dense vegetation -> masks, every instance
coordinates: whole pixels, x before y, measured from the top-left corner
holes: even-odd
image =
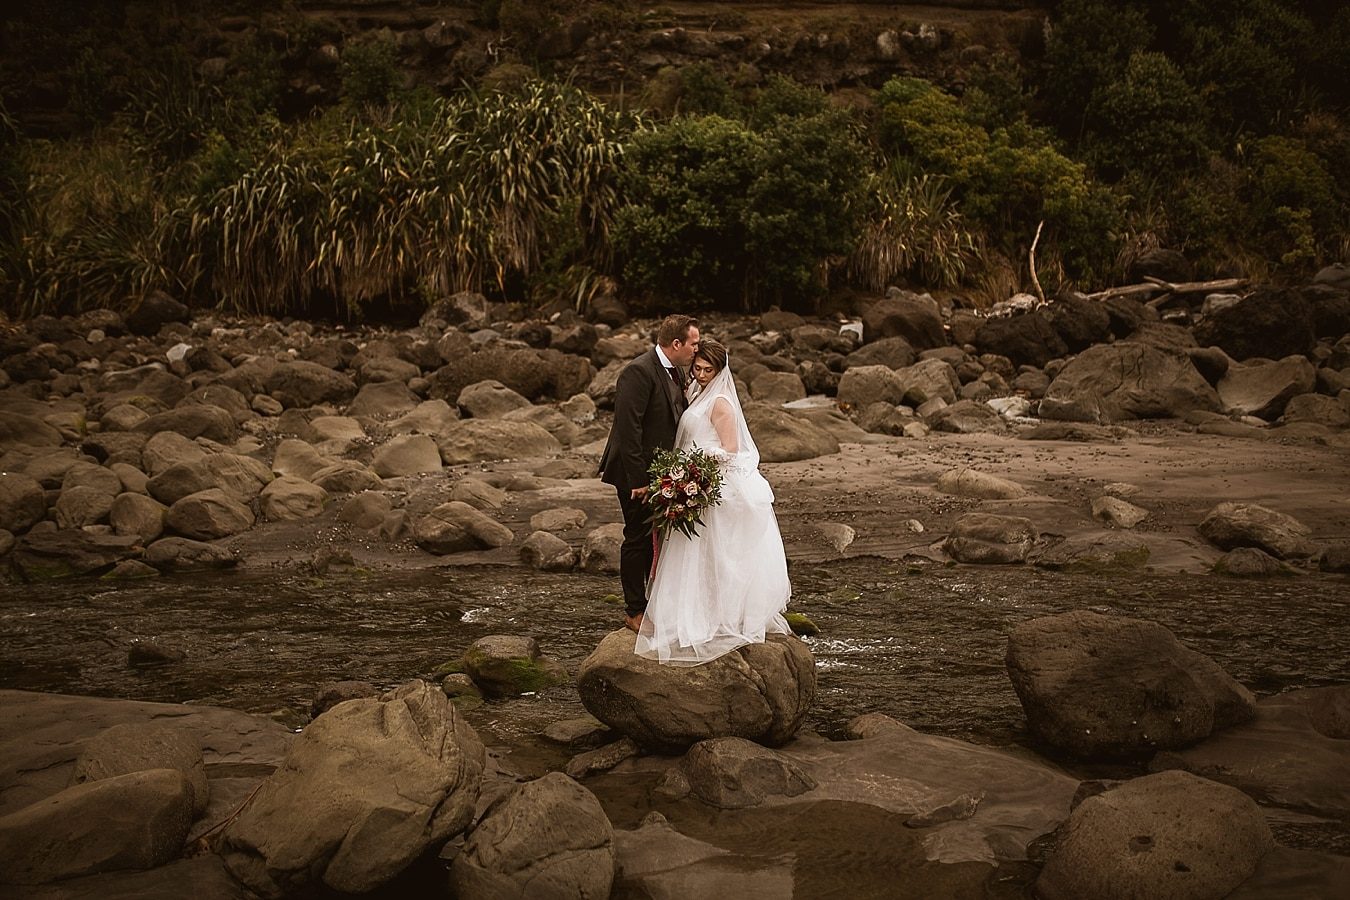
[[[394,44],[377,36],[344,44],[332,70],[331,96],[299,102],[287,88],[287,61],[316,53],[337,38],[297,23],[282,47],[260,35],[235,46],[230,78],[208,77],[163,4],[48,4],[9,25],[6,43],[61,62],[45,74],[81,117],[77,134],[43,138],[0,108],[0,300],[11,315],[130,305],[151,289],[243,311],[354,316],[469,289],[543,308],[577,305],[615,287],[637,307],[811,308],[834,287],[882,290],[888,283],[959,289],[983,301],[1029,285],[1028,250],[1039,229],[1036,275],[1046,290],[1118,280],[1133,259],[1159,245],[1180,249],[1205,272],[1235,270],[1261,277],[1295,277],[1350,252],[1350,141],[1344,85],[1350,77],[1350,7],[1316,1],[1064,0],[1053,8],[1043,54],[970,65],[959,85],[895,77],[848,107],[779,75],[748,80],[709,61],[661,73],[640,98],[600,97],[560,80],[536,77],[540,61],[521,51],[478,86],[441,94],[405,86]],[[477,3],[483,24],[511,32],[517,48],[533,46],[576,5]],[[235,3],[246,16],[272,3]]]

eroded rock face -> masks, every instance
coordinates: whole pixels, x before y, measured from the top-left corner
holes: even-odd
[[[674,798],[691,795],[710,805],[727,810],[755,806],[769,796],[793,797],[815,788],[817,782],[791,759],[743,738],[725,737],[702,741],[692,746],[677,766],[669,770],[658,787],[658,793]]]
[[[1292,398],[1312,391],[1317,383],[1315,366],[1302,356],[1290,356],[1275,362],[1254,362],[1239,366],[1231,366],[1217,384],[1217,392],[1223,404],[1231,413],[1257,416],[1270,420],[1278,419]]]
[[[321,884],[335,890],[360,894],[387,882],[428,849],[464,830],[472,818],[486,756],[480,740],[438,687],[415,680],[377,699],[356,700],[336,706],[315,720],[295,741],[285,760],[223,834],[220,851],[232,873],[258,894],[272,898]]]
[[[1087,897],[1111,900],[1142,897],[1224,898],[1254,873],[1261,859],[1275,844],[1262,812],[1249,797],[1235,789],[1179,771],[1138,778],[1085,800],[1073,811],[1036,883],[1036,894],[1046,900],[1080,900]]]
[[[646,747],[663,752],[680,753],[698,741],[715,737],[741,737],[771,745],[782,744],[796,733],[810,708],[816,689],[814,659],[806,645],[794,636],[770,635],[763,644],[749,644],[706,664],[694,667],[667,667],[634,654],[635,634],[623,629],[609,634],[582,664],[576,678],[583,703],[594,717]]]
[[[1241,547],[1256,547],[1280,559],[1309,557],[1316,552],[1316,547],[1309,539],[1310,529],[1292,517],[1258,504],[1226,502],[1216,505],[1197,526],[1202,536],[1221,549],[1230,550]]]
[[[100,872],[122,869],[144,869],[162,865],[179,854],[192,820],[193,793],[182,772],[162,768],[124,774],[74,786],[0,819],[0,883],[31,885]]]
[[[1039,407],[1042,418],[1104,424],[1135,419],[1179,417],[1192,410],[1219,411],[1221,404],[1216,392],[1181,351],[1167,351],[1133,341],[1123,341],[1112,344],[1091,347],[1070,361],[1051,383]]]
[[[744,408],[747,424],[753,436],[763,462],[782,462],[807,459],[839,452],[839,440],[820,425],[776,407],[751,402]]]
[[[512,790],[488,809],[468,837],[451,870],[456,896],[462,900],[526,900],[568,900],[610,897],[615,871],[614,831],[598,800],[585,788],[562,773],[554,772]]]
[[[503,546],[514,540],[514,535],[507,527],[462,501],[450,501],[440,505],[418,520],[414,526],[414,537],[419,546],[431,553],[446,554]]]
[[[202,753],[195,736],[183,729],[161,724],[132,725],[120,723],[102,731],[87,743],[76,761],[71,783],[78,784],[97,781],[126,774],[154,769],[173,769],[182,773],[190,789],[194,816],[206,811],[210,794]]]
[[[959,562],[982,564],[1008,564],[1025,562],[1039,534],[1030,520],[1024,517],[979,513],[967,513],[957,520],[950,535],[943,543],[943,550]]]
[[[1086,759],[1136,757],[1159,750],[1189,746],[1218,730],[1252,718],[1256,698],[1207,657],[1181,645],[1163,625],[1081,610],[1022,622],[1010,633],[1006,659],[1009,675],[1035,736],[1058,750]]]

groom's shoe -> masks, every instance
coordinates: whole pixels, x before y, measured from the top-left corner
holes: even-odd
[[[629,615],[625,614],[624,621],[625,627],[636,633],[640,631],[644,615],[640,612],[634,615]]]

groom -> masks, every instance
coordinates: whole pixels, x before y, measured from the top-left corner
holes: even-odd
[[[658,325],[655,347],[627,364],[617,379],[614,423],[600,462],[601,480],[616,487],[624,519],[624,537],[620,554],[620,577],[624,595],[626,627],[638,631],[647,604],[646,583],[653,561],[652,531],[645,502],[648,480],[647,470],[657,449],[673,449],[678,421],[685,408],[685,370],[691,364],[700,344],[697,320],[687,315],[669,315]]]

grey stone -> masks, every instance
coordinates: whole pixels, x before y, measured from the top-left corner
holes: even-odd
[[[179,572],[206,569],[220,569],[234,567],[239,561],[226,547],[180,537],[167,537],[156,541],[147,547],[144,554],[144,561],[162,571],[175,571]]]
[[[1252,718],[1255,698],[1210,659],[1180,644],[1166,627],[1138,620],[1080,610],[1019,623],[1010,634],[1006,659],[1009,676],[1022,703],[1030,729],[1039,740],[1079,758],[1122,758],[1187,746],[1209,736],[1212,732]]]
[[[462,657],[465,670],[487,697],[506,697],[535,692],[567,681],[567,673],[558,663],[541,656],[537,641],[532,637],[509,635],[489,635],[474,642]]]
[[[209,489],[189,495],[171,505],[165,516],[166,525],[174,531],[189,538],[200,540],[210,540],[230,536],[247,530],[253,526],[255,521],[252,511],[219,489]]]
[[[171,769],[180,772],[188,784],[192,798],[191,807],[194,818],[205,812],[209,803],[210,793],[202,752],[195,736],[184,729],[166,724],[135,725],[124,723],[106,729],[87,742],[76,760],[71,780],[72,785],[102,780],[121,775],[155,769]]]
[[[625,629],[608,634],[578,670],[577,685],[584,705],[593,716],[643,746],[663,752],[680,753],[699,740],[733,735],[777,746],[791,738],[801,726],[814,698],[816,685],[814,659],[809,649],[795,636],[770,634],[765,642],[746,645],[698,667],[670,667],[634,654],[636,635]]]
[[[1258,504],[1223,502],[1212,508],[1198,526],[1200,534],[1220,549],[1229,550],[1241,547],[1257,547],[1281,559],[1309,557],[1316,553],[1316,547],[1309,539],[1310,529],[1292,517]]]
[[[449,466],[489,460],[543,457],[551,457],[562,451],[562,445],[545,429],[531,422],[515,422],[496,420],[469,420],[456,423],[452,428],[435,436],[444,462]]]
[[[233,874],[256,892],[270,898],[321,886],[347,893],[365,893],[389,881],[429,849],[439,847],[470,824],[473,816],[486,756],[480,740],[439,689],[416,680],[377,699],[360,699],[341,704],[315,719],[294,742],[281,767],[263,783],[250,802],[223,831],[219,851]]]
[[[792,760],[758,744],[738,737],[722,737],[701,741],[693,745],[675,766],[668,771],[656,788],[659,795],[673,799],[691,795],[705,803],[723,809],[736,809],[757,806],[771,795],[793,797],[815,788],[818,783]]]
[[[1026,560],[1038,536],[1035,527],[1028,518],[982,513],[967,513],[958,518],[942,547],[945,552],[960,562],[983,564],[1001,564],[1020,563]]]
[[[116,534],[134,536],[143,544],[148,544],[158,538],[164,530],[166,507],[151,497],[136,493],[125,492],[114,498],[109,515],[109,520]]]
[[[1225,897],[1254,873],[1261,858],[1275,846],[1261,809],[1241,791],[1181,772],[1169,772],[1135,779],[1083,801],[1070,816],[1036,883],[1036,894],[1046,900],[1077,900],[1088,897],[1110,900],[1143,897],[1167,897],[1190,900]]]
[[[193,792],[181,772],[170,769],[156,769],[125,774],[75,786],[0,818],[0,881],[12,884],[34,884],[119,869],[144,869],[162,865],[179,854],[192,821]]]
[[[1272,421],[1281,415],[1289,401],[1298,395],[1311,392],[1316,387],[1316,368],[1303,356],[1290,356],[1276,362],[1251,362],[1244,365],[1230,367],[1217,385],[1218,396],[1226,410],[1233,414],[1258,416]]]
[[[35,524],[45,518],[47,510],[46,496],[41,484],[29,475],[11,472],[0,473],[0,528],[17,534],[26,531]]]
[[[293,476],[283,476],[272,480],[260,493],[260,506],[263,517],[270,521],[280,521],[312,518],[321,514],[329,497],[328,492],[318,486]]]
[[[1149,515],[1149,511],[1120,498],[1107,495],[1092,499],[1091,510],[1093,518],[1119,528],[1128,529],[1135,527]]]
[[[526,900],[573,900],[577,898],[609,898],[615,873],[614,831],[601,805],[589,791],[562,773],[554,772],[517,787],[493,804],[468,836],[462,852],[453,861],[451,873],[456,897],[466,900]]]
[[[548,531],[537,530],[530,535],[521,546],[521,558],[528,566],[541,571],[569,571],[576,566],[578,557],[576,552],[564,541]]]
[[[587,534],[580,554],[580,565],[583,570],[595,574],[618,574],[620,551],[623,539],[623,523],[612,523],[595,528]]]
[[[399,477],[409,475],[441,471],[441,456],[435,441],[429,435],[409,434],[394,437],[375,451],[371,465],[374,472],[382,478]]]
[[[62,528],[76,528],[106,522],[112,507],[114,495],[93,487],[77,486],[62,491],[54,507],[55,518],[58,526]]]
[[[499,547],[510,543],[515,538],[510,529],[462,501],[450,501],[435,508],[414,523],[414,537],[418,545],[429,552],[442,555],[459,552]]]
[[[1179,417],[1193,410],[1219,411],[1220,397],[1203,378],[1185,354],[1179,351],[1164,351],[1141,343],[1122,341],[1112,344],[1094,346],[1075,357],[1053,379],[1039,408],[1042,418],[1107,424],[1132,419]]]
[[[369,468],[353,460],[342,460],[330,464],[312,473],[308,480],[332,494],[349,493],[371,490],[377,490],[383,487],[383,480]]]
[[[947,471],[941,475],[936,483],[937,490],[951,495],[983,499],[1015,499],[1025,496],[1026,490],[1020,484],[986,473],[963,467]]]

